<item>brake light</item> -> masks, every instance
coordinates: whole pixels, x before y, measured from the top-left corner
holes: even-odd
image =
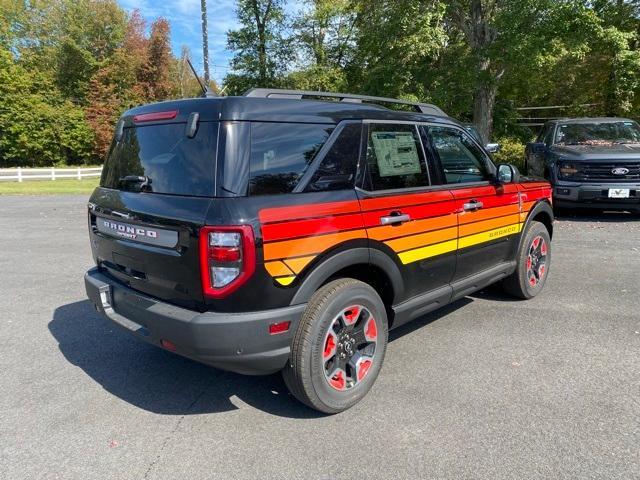
[[[174,110],[170,111],[156,112],[151,113],[141,114],[135,115],[132,120],[137,123],[153,121],[166,120],[170,120],[175,118],[178,114],[178,110]]]
[[[253,231],[250,225],[236,226],[202,227],[200,231],[200,258],[202,290],[205,296],[212,298],[222,298],[234,291],[246,281],[255,272],[255,248]]]

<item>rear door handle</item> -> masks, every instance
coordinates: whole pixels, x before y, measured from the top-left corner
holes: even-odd
[[[483,208],[483,203],[479,201],[473,200],[467,203],[464,203],[463,208],[464,211],[475,211],[480,209]]]
[[[380,218],[380,225],[390,225],[402,223],[410,221],[411,219],[410,215],[406,214],[396,214],[394,215],[384,216]]]

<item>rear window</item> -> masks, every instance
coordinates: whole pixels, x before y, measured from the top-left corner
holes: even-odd
[[[114,141],[103,169],[100,185],[107,188],[131,191],[143,191],[157,193],[196,196],[214,196],[215,161],[218,131],[218,122],[200,122],[197,133],[194,138],[189,138],[186,133],[186,123],[180,123],[125,128],[120,141]]]
[[[329,137],[334,125],[312,124],[275,123],[262,123],[254,122],[251,127],[250,195],[254,195],[288,193],[292,192],[320,149]]]

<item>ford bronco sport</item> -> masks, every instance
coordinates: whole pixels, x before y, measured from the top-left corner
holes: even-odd
[[[508,292],[525,300],[538,294],[544,286],[550,264],[553,217],[548,182],[522,178],[512,165],[494,166],[484,149],[458,124],[433,105],[402,102],[398,100],[328,93],[255,89],[240,97],[189,99],[144,106],[127,111],[119,121],[99,185],[90,198],[88,217],[91,246],[96,265],[84,275],[87,293],[99,312],[137,337],[165,349],[221,369],[246,374],[270,374],[281,370],[292,395],[311,407],[330,414],[343,411],[362,399],[376,380],[384,360],[389,330],[500,280]],[[382,105],[404,103],[416,112],[401,112]]]

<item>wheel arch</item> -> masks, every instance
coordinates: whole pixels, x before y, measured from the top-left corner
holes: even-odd
[[[550,238],[553,238],[553,230],[554,216],[553,209],[547,199],[540,199],[533,207],[530,211],[524,224],[522,230],[524,232],[532,221],[538,221],[544,225],[549,233]],[[520,241],[522,243],[522,236]]]
[[[384,253],[376,250],[362,247],[342,251],[330,256],[314,267],[312,271],[308,273],[291,301],[291,305],[306,303],[317,290],[330,281],[340,278],[354,278],[370,285],[379,294],[390,313],[392,306],[404,292],[404,283],[401,272],[395,262]]]

